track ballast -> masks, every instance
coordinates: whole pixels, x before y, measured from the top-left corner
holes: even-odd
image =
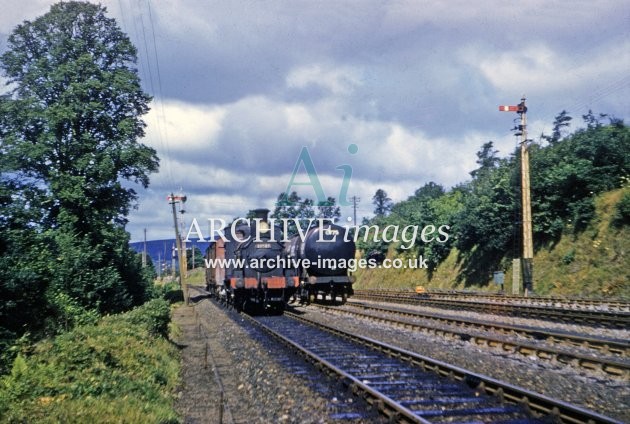
[[[588,410],[571,405],[447,364],[367,338],[358,336],[311,321],[292,313],[277,317],[248,317],[254,322],[276,338],[330,374],[335,374],[354,392],[360,395],[396,422],[473,422],[518,423],[556,422],[569,423],[612,423],[616,421]]]

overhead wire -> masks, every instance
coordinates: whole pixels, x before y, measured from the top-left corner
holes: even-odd
[[[162,81],[158,55],[154,23],[150,0],[147,0],[147,5],[149,13],[149,19],[151,26],[151,30],[154,50],[154,54],[156,66],[156,70],[159,94],[159,101],[162,120],[163,124],[160,128],[160,135],[163,131],[165,151],[168,159],[167,166],[171,181],[174,185],[174,180],[170,160],[171,157],[168,134],[168,128],[166,124],[166,115],[164,105],[164,97],[162,85]]]
[[[157,142],[153,145],[159,146],[159,149],[165,157],[166,179],[169,183],[170,187],[170,191],[174,191],[176,185],[174,181],[173,173],[171,163],[171,155],[166,134],[165,114],[164,110],[161,79],[161,74],[157,57],[157,46],[154,27],[151,13],[149,13],[151,21],[153,48],[153,55],[151,55],[147,38],[146,29],[142,18],[143,12],[141,8],[141,4],[137,3],[132,0],[123,4],[123,0],[118,0],[118,4],[122,20],[123,27],[126,33],[130,34],[131,29],[126,21],[131,20],[135,44],[144,48],[144,50],[139,49],[138,60],[138,72],[141,79],[153,96],[155,103],[161,105],[151,117],[151,125],[156,128],[152,135],[146,135]],[[156,93],[152,68],[152,57],[156,60],[155,66],[158,82],[158,96]],[[125,14],[125,6],[128,6],[129,14]]]
[[[171,191],[174,191],[176,185],[174,179],[171,164],[171,156],[166,135],[166,126],[161,83],[161,74],[159,68],[159,62],[157,59],[157,47],[154,26],[149,1],[147,0],[150,22],[152,27],[154,56],[156,60],[155,66],[158,79],[158,87],[160,91],[155,95],[156,92],[154,84],[153,72],[151,70],[151,57],[147,40],[146,30],[143,17],[143,13],[140,9],[139,17],[142,30],[142,36],[144,47],[146,60],[148,65],[149,73],[149,79],[151,90],[157,103],[161,105],[160,109],[161,113],[156,113],[155,116],[158,142],[166,154],[166,169],[169,180],[171,184]]]
[[[587,101],[583,100],[576,102],[570,106],[572,112],[586,112],[587,108],[592,110],[592,104],[597,101],[619,91],[625,87],[630,85],[630,76],[624,75],[624,76],[594,91]]]

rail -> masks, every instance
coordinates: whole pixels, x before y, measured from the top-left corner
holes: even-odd
[[[443,377],[445,382],[456,382],[497,399],[500,406],[505,402],[515,407],[511,409],[502,406],[482,408],[478,409],[488,414],[510,411],[517,413],[523,407],[531,412],[533,421],[538,417],[551,415],[557,421],[563,423],[616,423],[617,421],[594,412],[517,387],[455,366],[374,340],[321,324],[286,311],[285,316],[349,341],[355,344],[367,347],[372,351],[382,353],[393,360],[400,360],[415,368]],[[261,322],[259,318],[245,317],[251,322],[308,359],[327,372],[336,375],[354,392],[363,396],[392,420],[398,422],[417,422],[422,423],[431,422],[425,417],[434,411],[413,411],[409,405],[418,405],[425,401],[415,401],[404,403],[384,394],[376,388],[379,384],[355,377],[352,373],[332,363],[329,358],[324,358],[285,335]],[[332,355],[340,355],[339,348],[334,348]],[[396,382],[389,381],[384,387],[395,385]]]

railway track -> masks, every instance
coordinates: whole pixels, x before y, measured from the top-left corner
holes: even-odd
[[[353,302],[342,308],[315,304],[315,306],[333,313],[349,315],[417,331],[421,331],[441,336],[445,336],[469,342],[476,345],[499,349],[503,351],[579,367],[590,371],[599,370],[616,377],[627,378],[630,374],[630,362],[613,358],[588,355],[554,346],[547,346],[535,343],[535,341],[546,341],[554,344],[585,347],[596,350],[601,353],[615,353],[626,358],[630,353],[630,346],[627,342],[586,337],[525,327],[511,326],[487,322],[420,313],[413,311],[362,304]],[[498,332],[505,336],[519,336],[530,340],[519,340],[515,337],[505,338],[485,334],[481,331],[493,333]],[[436,324],[418,323],[417,319],[428,320]],[[391,316],[410,318],[406,319],[395,318]],[[362,311],[353,310],[348,308],[356,308]]]
[[[285,347],[259,329],[252,326],[247,322],[241,324],[243,315],[231,310],[225,310],[225,316],[234,319],[252,341],[260,344],[260,351],[263,357],[247,355],[241,356],[241,360],[249,361],[253,357],[258,362],[272,361],[286,373],[297,377],[292,380],[279,380],[272,368],[269,377],[256,378],[257,373],[252,375],[251,368],[246,365],[232,362],[227,369],[222,363],[230,363],[230,358],[234,352],[215,345],[210,349],[206,348],[205,364],[199,368],[199,374],[212,375],[205,370],[211,366],[215,373],[215,381],[219,381],[220,394],[215,394],[213,399],[204,403],[199,407],[218,413],[223,412],[223,419],[201,420],[205,422],[241,423],[262,422],[301,422],[303,417],[313,413],[327,421],[385,423],[385,419],[363,402],[359,402],[334,380],[328,380],[322,377],[318,370],[300,357],[287,354]],[[217,326],[209,323],[217,321],[216,310],[209,309],[211,305],[226,309],[201,288],[191,286],[196,321],[195,326],[198,332],[202,329],[206,339],[218,337]],[[265,398],[270,392],[275,399],[278,394],[286,398],[288,403],[295,403],[294,415],[289,407],[282,413],[278,413],[278,408],[273,409],[273,401],[269,402]],[[245,393],[255,389],[256,393],[254,402],[261,401],[260,414],[256,416],[251,401]],[[245,380],[234,379],[233,372],[249,375]],[[248,382],[254,384],[243,390],[238,384]],[[228,401],[232,404],[232,409],[237,419],[231,418]],[[305,387],[295,387],[296,380]],[[313,397],[304,397],[305,390]],[[310,410],[315,405],[315,411],[305,412]],[[218,361],[218,368],[213,364]],[[275,390],[272,386],[281,388]],[[261,369],[260,365],[254,368]]]
[[[405,294],[401,293],[393,294],[375,293],[363,290],[355,290],[353,298],[358,299],[425,306],[456,310],[467,310],[477,312],[520,317],[540,319],[564,323],[625,329],[630,328],[630,313],[613,311],[576,310],[519,304],[495,303],[487,303],[476,301],[444,299],[435,299],[428,297],[423,297],[410,293]]]
[[[424,423],[457,422],[532,423],[554,422],[565,423],[613,423],[617,421],[588,410],[540,395],[521,388],[374,340],[317,323],[287,311],[284,316],[246,318],[327,373],[335,376],[356,394],[361,396],[394,422]]]
[[[630,312],[630,302],[617,299],[599,299],[569,298],[545,296],[524,296],[493,293],[475,293],[456,291],[428,291],[427,296],[436,299],[448,299],[471,300],[500,303],[507,302],[549,307],[559,307],[571,309],[594,309],[626,312]],[[416,296],[416,293],[402,290],[371,289],[369,290],[356,290],[360,292],[368,292],[376,294],[399,294]]]

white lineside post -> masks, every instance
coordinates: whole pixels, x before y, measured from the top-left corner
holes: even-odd
[[[521,266],[519,257],[512,260],[512,294],[515,295],[519,295],[520,293],[520,270]]]
[[[161,252],[158,252],[158,262],[157,273],[158,279],[160,279],[161,281],[162,275],[162,267]]]

